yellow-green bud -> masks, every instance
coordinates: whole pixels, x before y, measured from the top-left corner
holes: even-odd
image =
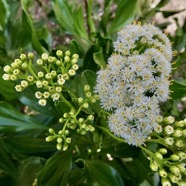
[[[89,105],[86,101],[84,104],[83,102],[83,107],[86,108],[90,107],[89,106]]]
[[[164,141],[165,145],[169,145],[172,146],[174,142],[174,139],[171,137],[167,137],[163,139],[165,140]]]
[[[78,98],[78,102],[79,104],[83,103],[83,98],[81,97]]]
[[[66,56],[70,56],[71,52],[70,54],[70,51],[66,51],[65,54]]]
[[[178,161],[180,159],[178,155],[174,154],[173,153],[170,157],[171,160],[174,161]]]
[[[70,57],[69,56],[66,56],[65,55],[64,60],[66,63],[70,62]]]
[[[164,178],[161,179],[162,186],[172,186],[171,182],[168,180],[170,179]]]
[[[72,67],[72,69],[76,71],[77,70],[79,69],[78,65],[76,64],[75,63]]]
[[[158,171],[158,165],[154,162],[153,161],[150,165],[151,170],[154,171]]]
[[[27,70],[28,68],[28,64],[25,62],[21,64],[21,69],[23,70]]]
[[[21,86],[24,88],[25,88],[29,85],[27,81],[26,80],[22,80],[21,82]]]
[[[177,183],[178,179],[175,175],[171,174],[168,174],[168,176],[170,179],[172,183]]]
[[[16,85],[15,88],[17,92],[19,92],[23,91],[23,87],[20,85]]]
[[[34,78],[33,76],[27,76],[27,81],[31,82],[35,79]]]
[[[161,125],[157,125],[154,129],[155,132],[157,133],[161,133],[162,131],[163,130]]]
[[[168,177],[167,176],[167,172],[163,169],[160,169],[159,171],[159,175],[164,178]]]
[[[66,138],[66,143],[69,143],[67,144],[71,143],[71,138]]]
[[[42,66],[43,64],[43,63],[42,59],[38,59],[36,63],[39,65],[37,66]]]
[[[27,59],[25,54],[21,54],[20,57],[21,61],[23,61]]]
[[[75,70],[71,69],[68,71],[68,72],[70,76],[74,76],[76,74]]]
[[[44,106],[45,106],[47,102],[46,99],[41,99],[38,101],[39,105]]]
[[[54,136],[48,136],[48,138],[47,136],[45,140],[48,142],[50,142],[54,140]]]
[[[180,158],[181,160],[185,160],[186,158],[186,153],[181,151],[179,151],[176,153]]]
[[[182,136],[182,131],[178,129],[177,129],[173,132],[172,136],[177,137],[177,138]]]
[[[168,135],[172,134],[174,131],[173,127],[169,125],[168,125],[164,127],[164,133]]]
[[[90,91],[90,86],[89,85],[85,85],[84,88],[85,93],[86,92]]]
[[[79,122],[82,123],[84,122],[84,118],[79,118]]]
[[[17,80],[18,77],[16,75],[12,75],[11,74],[10,79],[13,81]]]
[[[89,115],[88,118],[88,120],[94,120],[94,116],[93,115]]]
[[[167,149],[163,148],[161,148],[157,151],[164,155],[165,154],[167,154]]]
[[[155,153],[156,158],[161,159],[162,161],[163,157],[162,154],[158,152]]]
[[[58,137],[57,139],[57,143],[60,143],[64,140],[62,138]]]
[[[14,69],[13,72],[14,75],[19,75],[20,74],[20,70],[18,69]]]
[[[7,65],[2,69],[7,73],[12,73],[13,71],[12,67],[8,65]]]
[[[63,52],[61,50],[57,50],[56,53],[57,57],[61,58],[63,56]]]
[[[182,140],[176,140],[175,142],[175,146],[179,148],[183,147],[183,145],[184,145]]]
[[[65,130],[65,135],[68,135],[69,134],[69,130]]]
[[[184,121],[178,121],[180,122],[175,122],[175,126],[178,127],[184,127]]]
[[[2,78],[6,81],[10,80],[11,75],[9,74],[3,74]]]
[[[58,149],[56,150],[61,150],[62,148],[62,144],[61,143],[57,143],[56,147]]]
[[[47,61],[48,59],[48,54],[44,53],[41,55],[41,59],[44,61]]]
[[[86,92],[85,95],[88,99],[89,98],[92,96],[91,92]]]
[[[28,56],[28,59],[33,60],[34,56],[35,55],[31,52],[29,52],[27,56]]]
[[[174,174],[175,176],[179,176],[180,175],[180,171],[178,167],[173,165],[171,166],[170,167],[170,172]]]
[[[163,119],[163,121],[165,124],[170,124],[174,123],[175,119],[174,121],[174,117],[170,116],[166,117]]]
[[[55,132],[53,128],[50,128],[49,131],[50,134],[55,134]]]
[[[65,118],[67,118],[68,117],[68,113],[64,113],[63,116]]]

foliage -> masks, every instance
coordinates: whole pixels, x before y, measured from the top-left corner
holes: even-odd
[[[111,133],[108,128],[107,118],[110,113],[102,109],[94,92],[98,70],[107,66],[108,60],[114,50],[113,43],[116,38],[116,34],[122,27],[131,23],[134,19],[143,22],[151,22],[156,12],[162,12],[166,18],[179,12],[173,11],[164,12],[159,9],[169,1],[161,0],[155,7],[151,7],[152,0],[110,0],[100,1],[86,0],[82,1],[52,0],[38,1],[16,0],[0,0],[0,120],[0,186],[25,186],[36,185],[40,186],[87,185],[100,185],[111,186],[138,185],[145,186],[152,185],[157,186],[161,183],[160,178],[166,183],[163,172],[159,171],[160,177],[152,171],[162,170],[165,166],[168,173],[172,174],[175,170],[169,169],[169,164],[181,165],[176,156],[182,156],[186,149],[179,140],[186,140],[178,134],[181,127],[185,132],[184,123],[186,104],[186,74],[184,70],[185,66],[186,52],[182,49],[186,48],[186,21],[182,27],[178,26],[175,36],[168,36],[173,43],[172,49],[178,51],[171,66],[176,69],[172,72],[171,99],[165,103],[161,103],[161,110],[164,120],[159,121],[163,131],[176,129],[177,133],[157,133],[152,133],[152,138],[147,140],[146,147],[142,145],[137,147],[129,145],[122,139]],[[50,87],[59,84],[62,88],[62,94],[57,97],[47,97],[46,102],[40,102],[40,96],[35,96],[38,86],[39,76],[38,72],[51,73],[52,70],[57,72],[53,79],[48,78]],[[20,76],[13,81],[4,81],[3,76],[4,72],[3,68],[12,64],[15,58],[20,60],[22,66]],[[23,85],[26,77],[25,75],[31,74],[35,78],[19,92],[20,88],[15,85]],[[177,140],[173,147],[166,142],[167,136]],[[39,59],[46,62],[44,69],[35,61]],[[65,83],[60,84],[57,78],[62,73]],[[41,90],[46,90],[52,95],[54,91],[43,86]],[[163,30],[169,23],[162,25],[155,25]],[[174,122],[168,115],[174,116],[179,122]],[[60,66],[60,60],[65,63],[65,67]],[[75,58],[76,62],[69,64]],[[169,124],[174,128],[170,129]],[[68,73],[68,77],[63,75]]]

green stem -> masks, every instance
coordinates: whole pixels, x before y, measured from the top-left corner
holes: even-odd
[[[103,127],[99,126],[96,127],[100,129],[103,131],[116,140],[120,142],[124,142],[125,144],[125,140],[121,138],[117,137],[114,135],[107,129]]]
[[[70,103],[70,102],[66,100],[66,99],[62,94],[62,92],[60,95],[61,101],[65,103],[69,108],[73,108],[73,107]]]

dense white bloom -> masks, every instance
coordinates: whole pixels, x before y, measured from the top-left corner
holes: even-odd
[[[165,34],[164,34],[157,28],[150,24],[146,24],[142,26],[138,23],[133,25],[128,25],[118,32],[118,36],[114,44],[115,53],[109,58],[107,67],[98,71],[97,75],[97,83],[94,91],[99,94],[101,107],[107,110],[114,110],[113,114],[109,118],[109,126],[112,132],[116,135],[124,138],[129,144],[136,145],[142,144],[147,137],[157,125],[157,123],[159,116],[159,110],[158,103],[168,100],[169,94],[169,85],[170,83],[169,78],[171,71],[171,65],[170,61],[172,57],[171,43]]]

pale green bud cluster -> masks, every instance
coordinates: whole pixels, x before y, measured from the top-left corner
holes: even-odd
[[[82,135],[85,135],[88,131],[92,132],[95,130],[93,126],[94,117],[92,114],[88,114],[87,116],[83,118],[81,112],[83,112],[87,109],[89,109],[89,105],[90,103],[94,103],[97,101],[98,97],[97,95],[91,93],[89,85],[85,85],[84,88],[84,90],[85,98],[79,97],[77,100],[77,109],[73,108],[68,112],[63,113],[63,118],[62,116],[59,120],[59,123],[63,124],[63,129],[58,131],[58,133],[54,133],[56,132],[52,129],[49,129],[49,133],[50,135],[45,140],[49,142],[55,140],[57,141],[56,149],[61,150],[61,149],[64,151],[68,149],[68,146],[71,141],[70,134],[71,131],[74,130],[78,133]]]
[[[70,51],[66,51],[63,55],[63,51],[57,50],[56,55],[58,57],[50,56],[44,52],[39,60],[38,58],[35,65],[34,60],[34,54],[30,52],[26,56],[25,54],[21,54],[19,59],[16,59],[10,66],[8,65],[3,68],[6,73],[2,76],[4,80],[18,81],[20,83],[15,86],[16,91],[21,92],[26,88],[31,85],[35,85],[39,90],[35,91],[35,96],[38,100],[38,102],[41,106],[45,106],[47,103],[47,99],[50,98],[55,102],[60,100],[61,94],[65,81],[69,79],[70,77],[75,75],[77,70],[79,68],[77,64],[79,56],[76,54],[71,54]]]
[[[150,168],[154,171],[158,171],[159,174],[162,179],[162,185],[173,185],[171,184],[185,185],[182,183],[186,183],[186,145],[185,147],[186,141],[186,119],[178,122],[175,122],[173,117],[169,116],[160,121],[158,126],[156,128],[154,133],[152,133],[150,141],[155,142],[157,142],[164,146],[157,150],[157,152],[150,154],[149,152],[151,164],[150,162]]]

